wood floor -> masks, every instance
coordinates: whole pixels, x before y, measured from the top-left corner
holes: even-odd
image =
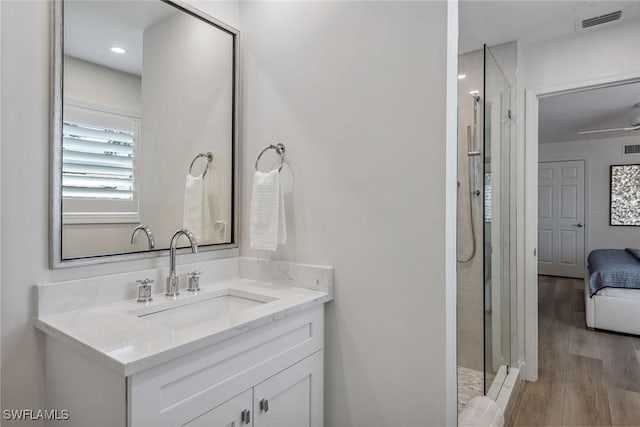
[[[584,285],[582,280],[540,276],[539,283],[539,380],[535,382],[523,382],[515,399],[512,412],[505,425],[513,426],[640,426],[640,337],[601,331],[590,331],[586,329],[584,310]]]

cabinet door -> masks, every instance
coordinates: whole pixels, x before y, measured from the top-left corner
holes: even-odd
[[[194,427],[240,427],[251,426],[252,418],[252,390],[250,389],[187,423],[183,426]]]
[[[323,351],[319,351],[254,387],[254,404],[253,408],[254,420],[254,427],[323,427]]]

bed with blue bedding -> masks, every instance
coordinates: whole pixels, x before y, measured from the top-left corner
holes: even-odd
[[[629,334],[640,335],[640,249],[599,249],[591,252],[588,257],[588,268],[584,278],[585,314],[586,326],[589,328],[606,330]]]
[[[590,294],[591,297],[597,295],[600,290],[606,288],[623,288],[640,289],[640,250],[627,248],[628,249],[600,249],[592,251],[588,257],[589,282]]]

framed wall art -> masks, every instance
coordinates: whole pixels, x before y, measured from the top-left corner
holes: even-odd
[[[610,166],[610,226],[640,226],[640,164],[630,164],[628,165],[614,165]]]

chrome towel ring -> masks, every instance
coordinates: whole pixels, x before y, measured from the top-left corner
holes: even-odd
[[[203,174],[202,173],[202,177],[204,177],[208,171],[210,163],[211,163],[213,159],[213,155],[211,151],[206,153],[200,153],[195,156],[190,165],[189,172],[190,175],[194,175],[192,173],[192,169],[196,160],[202,157],[207,159],[207,162],[205,170]]]
[[[281,143],[274,144],[276,145],[271,144],[262,150],[259,154],[255,163],[255,170],[258,171],[259,162],[262,156],[267,150],[271,149],[275,150],[280,157],[281,158],[280,162],[280,166],[277,171],[281,171],[284,163],[285,157],[285,153],[286,149],[285,145]]]

